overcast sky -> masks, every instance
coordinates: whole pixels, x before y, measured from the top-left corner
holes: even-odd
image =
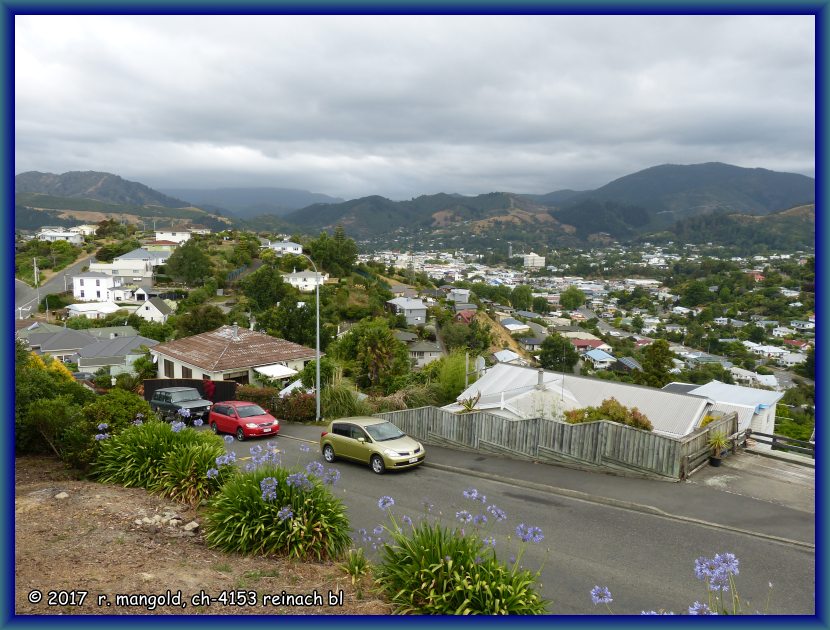
[[[564,188],[589,189],[640,169],[663,163],[687,164],[713,161],[814,175],[815,23],[811,16],[15,16],[15,171],[103,170],[155,187],[273,186],[304,189],[347,198],[376,194],[398,199],[438,192],[473,194],[495,191],[542,193]]]

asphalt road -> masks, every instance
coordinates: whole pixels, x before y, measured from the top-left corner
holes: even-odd
[[[442,459],[463,466],[480,459],[479,471],[432,465],[380,476],[355,463],[336,462],[342,477],[333,490],[345,502],[353,528],[372,529],[388,522],[376,503],[383,494],[395,498],[394,513],[399,523],[402,516],[436,519],[447,525],[459,525],[454,515],[461,509],[480,514],[485,505],[463,498],[462,491],[473,486],[509,515],[504,523],[489,522],[482,531],[496,536],[498,557],[507,559],[521,551],[513,530],[521,522],[542,528],[545,538],[540,545],[527,545],[521,563],[530,570],[541,570],[541,588],[553,614],[608,614],[606,608],[593,606],[589,591],[596,585],[607,586],[615,597],[611,608],[615,614],[639,614],[642,610],[665,609],[684,613],[689,605],[706,597],[705,586],[694,577],[694,559],[720,552],[734,552],[742,564],[736,584],[742,601],[749,600],[748,612],[763,611],[771,582],[770,614],[814,614],[815,555],[808,539],[815,514],[773,505],[748,497],[733,497],[717,484],[673,484],[607,476],[511,460],[453,454],[445,449]],[[283,452],[283,466],[303,467],[312,460],[324,463],[316,444],[319,428],[287,425],[275,442]],[[613,485],[626,488],[646,502],[662,500],[669,511],[650,512],[601,499]],[[533,480],[561,473],[573,483],[585,483],[586,492],[569,496],[545,489]],[[229,445],[241,457],[249,456],[250,446],[265,443],[258,440]],[[727,520],[757,527],[757,535],[745,527],[717,525]],[[498,467],[497,474],[481,476],[490,463]],[[792,543],[766,532],[791,533]]]
[[[48,281],[41,285],[40,290],[41,300],[45,295],[63,293],[66,287],[71,288],[71,276],[80,272],[83,267],[88,265],[93,261],[93,257],[88,257],[65,268]],[[15,318],[19,317],[21,313],[18,309],[22,308],[23,318],[36,312],[37,290],[20,280],[15,279]],[[64,275],[68,277],[66,283],[64,279]]]

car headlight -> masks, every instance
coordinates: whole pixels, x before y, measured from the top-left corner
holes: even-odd
[[[255,423],[246,423],[245,427],[253,429],[258,428],[258,425]]]
[[[391,449],[384,449],[384,454],[385,454],[391,457],[400,457],[400,453],[396,451]]]

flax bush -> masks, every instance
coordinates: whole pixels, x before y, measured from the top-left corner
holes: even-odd
[[[268,462],[251,471],[239,474],[229,479],[210,502],[206,516],[205,538],[209,546],[226,551],[248,554],[285,555],[293,558],[322,560],[339,558],[351,546],[350,527],[345,507],[324,485],[324,481],[334,483],[339,475],[334,469],[323,473],[321,464],[315,462],[320,469],[314,472],[293,472]]]

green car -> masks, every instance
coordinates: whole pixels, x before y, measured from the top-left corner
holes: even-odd
[[[320,446],[324,459],[330,463],[339,458],[347,459],[370,465],[375,473],[382,474],[388,469],[400,469],[414,467],[424,462],[425,450],[422,444],[405,434],[393,424],[383,419],[372,417],[351,417],[335,420],[329,425],[328,430],[321,432]]]

